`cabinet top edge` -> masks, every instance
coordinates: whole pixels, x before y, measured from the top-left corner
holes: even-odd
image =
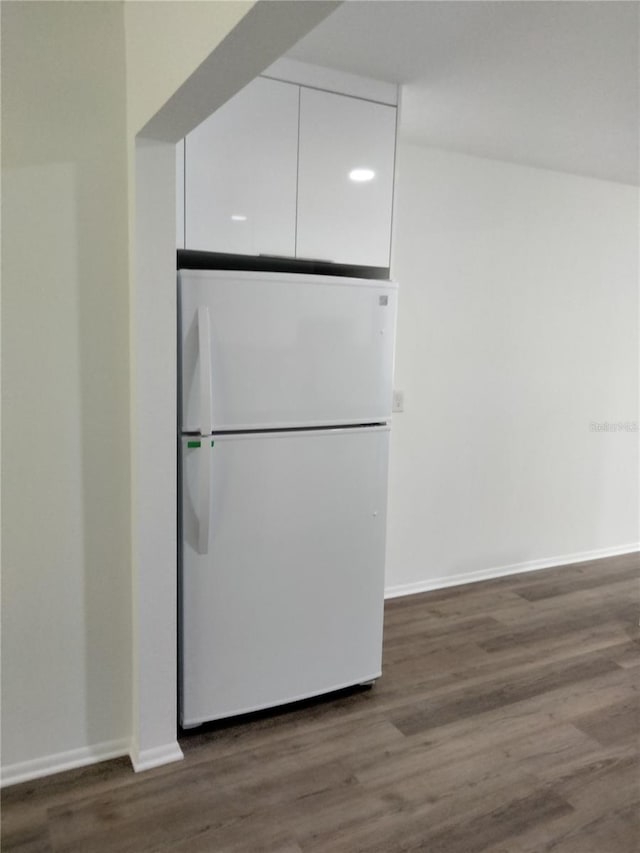
[[[351,73],[306,63],[283,57],[261,72],[260,76],[281,81],[363,99],[394,107],[398,105],[398,84],[364,77]]]

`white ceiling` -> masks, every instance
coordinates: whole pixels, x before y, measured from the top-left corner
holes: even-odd
[[[632,0],[588,2],[456,0],[348,0],[286,54],[292,58],[403,85],[400,134],[406,140],[487,157],[629,183],[639,183],[639,68],[638,55],[640,4]]]

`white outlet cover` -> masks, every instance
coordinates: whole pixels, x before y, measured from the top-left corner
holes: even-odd
[[[404,412],[404,392],[401,390],[395,390],[395,388],[393,392],[392,405],[392,411],[395,413]]]

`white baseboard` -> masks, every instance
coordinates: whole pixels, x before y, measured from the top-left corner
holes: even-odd
[[[535,560],[448,576],[427,579],[413,583],[389,586],[385,588],[385,599],[391,599],[433,590],[493,579],[505,576],[573,564],[640,551],[640,543],[634,543],[625,545]]]
[[[4,788],[13,785],[107,760],[128,755],[136,772],[154,768],[183,758],[183,754],[177,742],[146,750],[140,751],[133,749],[129,739],[121,739],[80,748],[2,767],[0,771],[0,787]]]
[[[1,788],[60,772],[123,756],[129,753],[131,744],[129,739],[120,739],[80,748],[2,767],[1,772]]]
[[[144,750],[139,750],[135,747],[131,749],[130,754],[131,763],[135,772],[139,772],[151,769],[166,764],[177,761],[182,760],[184,756],[177,742],[176,741],[156,747]]]

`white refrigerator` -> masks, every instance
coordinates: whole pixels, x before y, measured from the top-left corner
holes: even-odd
[[[271,707],[377,679],[381,672],[387,473],[397,288],[390,281],[283,273],[181,270],[178,276],[179,308],[179,400],[180,540],[179,569],[180,723],[184,727]]]

